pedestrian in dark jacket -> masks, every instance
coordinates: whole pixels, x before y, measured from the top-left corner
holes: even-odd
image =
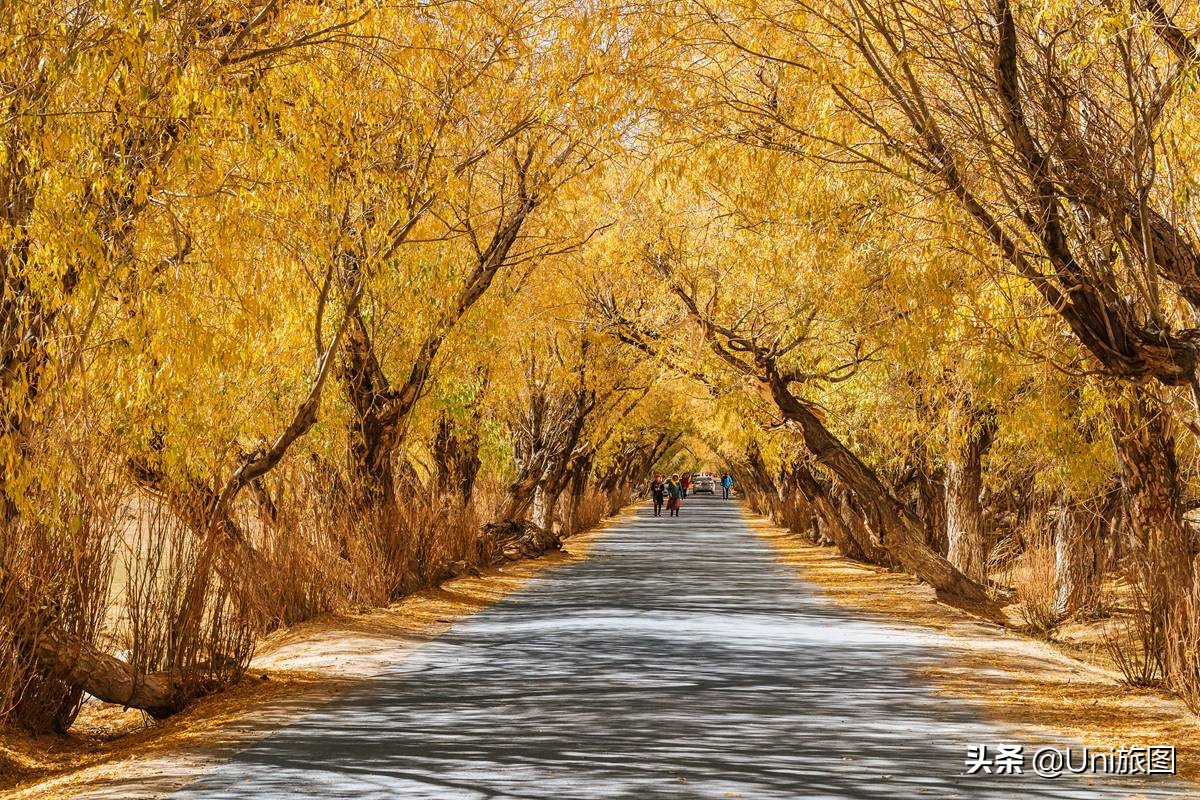
[[[658,518],[661,514],[666,494],[666,483],[661,474],[656,474],[650,485],[650,490],[653,500],[654,516]]]

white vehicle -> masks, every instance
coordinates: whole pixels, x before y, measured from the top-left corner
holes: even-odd
[[[693,478],[692,489],[693,494],[705,492],[703,493],[715,494],[715,482],[713,477],[708,475],[698,475]]]

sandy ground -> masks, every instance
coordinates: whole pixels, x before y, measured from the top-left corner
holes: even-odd
[[[607,526],[622,519],[619,515],[596,529],[567,539],[564,552],[503,566],[474,577],[457,578],[437,588],[420,592],[388,607],[361,614],[326,616],[275,633],[261,643],[247,676],[235,687],[200,701],[171,719],[159,723],[135,711],[95,703],[84,710],[69,737],[0,736],[0,793],[13,800],[37,800],[69,797],[117,781],[140,780],[152,797],[186,782],[198,771],[277,729],[297,714],[328,701],[395,662],[400,653],[420,647],[448,630],[454,623],[504,598],[550,567],[584,559],[594,540]]]
[[[965,655],[951,665],[942,664],[923,670],[940,693],[979,705],[990,717],[1032,732],[1074,738],[1091,747],[1107,749],[1133,745],[1175,745],[1178,775],[1200,782],[1200,723],[1181,702],[1165,691],[1131,689],[1121,685],[1118,672],[1077,658],[1050,642],[1031,638],[996,625],[972,619],[962,612],[937,601],[931,588],[910,576],[854,562],[841,556],[833,547],[819,547],[760,518],[747,515],[753,530],[772,545],[779,559],[795,567],[803,578],[818,585],[838,604],[914,628],[934,631],[952,637]]]

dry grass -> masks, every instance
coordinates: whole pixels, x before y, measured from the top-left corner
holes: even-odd
[[[114,651],[125,654],[125,658],[141,675],[170,670],[178,676],[187,696],[201,695],[239,681],[252,655],[258,628],[257,616],[234,595],[239,587],[232,586],[221,576],[202,566],[202,546],[198,536],[161,504],[146,500],[135,505],[138,510],[123,553],[123,591],[115,604],[119,620],[110,630]],[[198,578],[200,623],[193,628],[186,625],[190,588]]]
[[[599,490],[589,486],[576,503],[572,504],[568,510],[567,518],[563,525],[563,533],[568,536],[591,529],[600,523],[609,511],[609,499]]]
[[[1025,537],[1026,545],[1024,552],[1007,564],[1005,584],[1014,587],[1017,610],[1029,633],[1042,638],[1049,638],[1062,620],[1057,601],[1055,551],[1054,544],[1049,534],[1040,528],[1032,528]]]
[[[840,604],[915,628],[938,631],[951,638],[955,658],[925,672],[940,692],[977,705],[986,715],[1016,726],[1076,739],[1095,748],[1115,748],[1132,744],[1170,744],[1176,746],[1178,773],[1187,780],[1200,781],[1200,724],[1179,701],[1166,692],[1150,689],[1130,689],[1121,685],[1117,674],[1101,665],[1083,662],[1056,644],[1018,635],[998,626],[982,623],[936,600],[932,590],[912,577],[852,562],[838,555],[834,548],[816,546],[760,520],[750,520],[751,527],[774,547],[778,557]]]
[[[1194,713],[1200,713],[1200,607],[1195,594],[1185,598],[1168,621],[1166,635],[1173,644],[1167,654],[1166,672],[1171,676],[1173,689]]]
[[[1103,643],[1109,657],[1122,676],[1122,681],[1128,686],[1136,688],[1151,688],[1163,684],[1164,666],[1162,659],[1166,634],[1157,615],[1150,613],[1148,599],[1145,592],[1145,580],[1136,578],[1126,582],[1129,607],[1121,613],[1115,613],[1110,622],[1104,629]]]
[[[26,490],[31,508],[4,525],[0,541],[0,723],[10,723],[37,732],[68,729],[79,710],[80,692],[41,667],[33,656],[31,645],[46,627],[58,628],[88,644],[96,644],[102,636],[112,578],[122,494],[113,465],[94,450],[68,441],[69,459],[47,448],[38,454],[49,462],[55,455],[62,457],[52,483],[36,482]]]

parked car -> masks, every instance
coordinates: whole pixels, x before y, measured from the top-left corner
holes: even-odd
[[[715,494],[715,482],[712,476],[708,475],[695,475],[692,479],[692,494],[704,492],[704,493]]]

